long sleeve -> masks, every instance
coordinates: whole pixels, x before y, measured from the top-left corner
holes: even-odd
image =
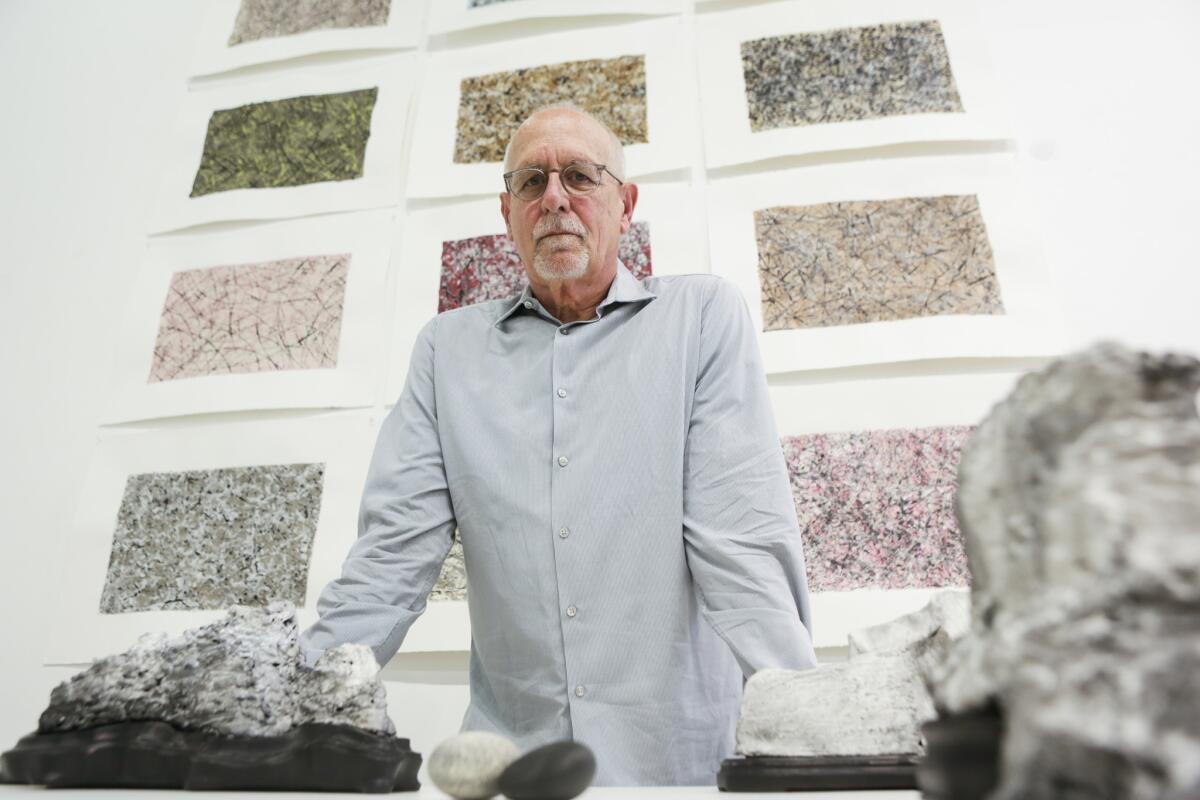
[[[325,587],[317,602],[319,618],[300,638],[305,661],[312,665],[324,650],[349,642],[371,646],[377,661],[384,665],[400,646],[410,626],[424,610],[426,601],[452,544],[455,522],[439,440],[434,381],[434,340],[437,318],[424,327],[416,342],[403,392],[382,426],[364,487],[358,522],[358,536],[344,562],[341,575]]]
[[[684,533],[687,558],[706,619],[729,646],[746,676],[766,667],[804,669],[816,665],[811,636],[811,618],[801,539],[780,440],[777,434],[751,317],[743,299],[731,284],[718,279],[703,309],[696,385],[686,445],[684,473]]]

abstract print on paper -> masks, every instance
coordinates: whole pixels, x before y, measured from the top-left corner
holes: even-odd
[[[381,26],[387,23],[391,0],[242,0],[228,44],[232,46],[246,42],[291,35],[306,31]]]
[[[154,610],[220,609],[237,604],[261,606],[275,600],[288,600],[300,605],[304,603],[311,545],[316,529],[323,485],[324,464],[287,464],[129,475],[117,517],[106,580],[99,605],[102,614]]]
[[[940,25],[935,21],[919,21],[771,37],[742,42],[741,51],[751,130],[755,131],[922,113],[963,112]]]
[[[964,586],[970,584],[964,544],[954,512],[957,464],[971,427],[958,426],[786,437],[783,444],[803,542],[809,585],[813,591],[838,591],[865,588],[889,589]]]
[[[467,597],[467,579],[464,554],[460,536],[456,530],[453,544],[443,564],[439,577],[430,593],[428,600],[432,602],[447,601],[465,601]]]
[[[509,138],[529,114],[545,105],[568,101],[602,119],[625,145],[647,142],[645,63],[643,56],[624,56],[615,58],[559,63],[462,79],[454,158],[454,163],[492,163],[502,161]]]
[[[361,177],[373,110],[378,90],[370,88],[342,93],[303,96],[250,104],[214,111],[209,120],[203,151],[190,196],[195,197],[234,189],[288,187],[320,182],[349,180]]]
[[[507,234],[498,234],[442,242],[442,270],[439,291],[438,312],[486,301],[511,297],[519,293],[526,283],[526,273],[519,256]],[[649,223],[640,221],[632,223],[628,232],[620,238],[618,257],[638,280],[652,275]]]
[[[1004,313],[991,248],[977,198],[971,195],[828,203],[808,206],[767,208],[755,213],[764,331],[820,327],[938,315],[983,315]]]
[[[180,271],[172,276],[155,343],[149,383],[204,375],[329,368],[336,367],[349,260],[349,254],[302,257],[269,262]]]

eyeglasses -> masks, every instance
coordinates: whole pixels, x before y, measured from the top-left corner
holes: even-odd
[[[564,189],[570,194],[576,196],[585,195],[593,191],[601,185],[602,175],[605,171],[615,179],[618,185],[623,185],[622,181],[603,164],[577,162],[568,165],[560,170],[546,170],[536,167],[530,167],[513,170],[503,175],[507,191],[512,195],[524,201],[538,200],[545,192],[550,172],[558,172]]]

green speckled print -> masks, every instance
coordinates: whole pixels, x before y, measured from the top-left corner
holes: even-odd
[[[334,94],[304,96],[251,104],[215,111],[210,118],[201,160],[190,195],[196,197],[233,189],[295,186],[321,182],[349,180],[361,177],[371,118],[377,95],[377,87]]]

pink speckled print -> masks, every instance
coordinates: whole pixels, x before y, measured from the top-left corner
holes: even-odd
[[[783,443],[803,539],[810,588],[814,591],[838,591],[865,588],[890,589],[965,586],[970,580],[962,536],[954,513],[957,467],[961,449],[972,428],[956,426],[785,437]]]
[[[301,257],[276,261],[180,271],[172,276],[156,340],[149,382],[157,382],[202,375],[327,368],[336,366],[349,254]]]
[[[526,282],[526,272],[514,247],[505,233],[443,242],[442,257],[442,269],[438,308],[439,313],[467,305],[514,296],[522,290]],[[639,221],[632,224],[629,231],[621,237],[618,257],[638,280],[652,275],[650,236],[648,223]]]

